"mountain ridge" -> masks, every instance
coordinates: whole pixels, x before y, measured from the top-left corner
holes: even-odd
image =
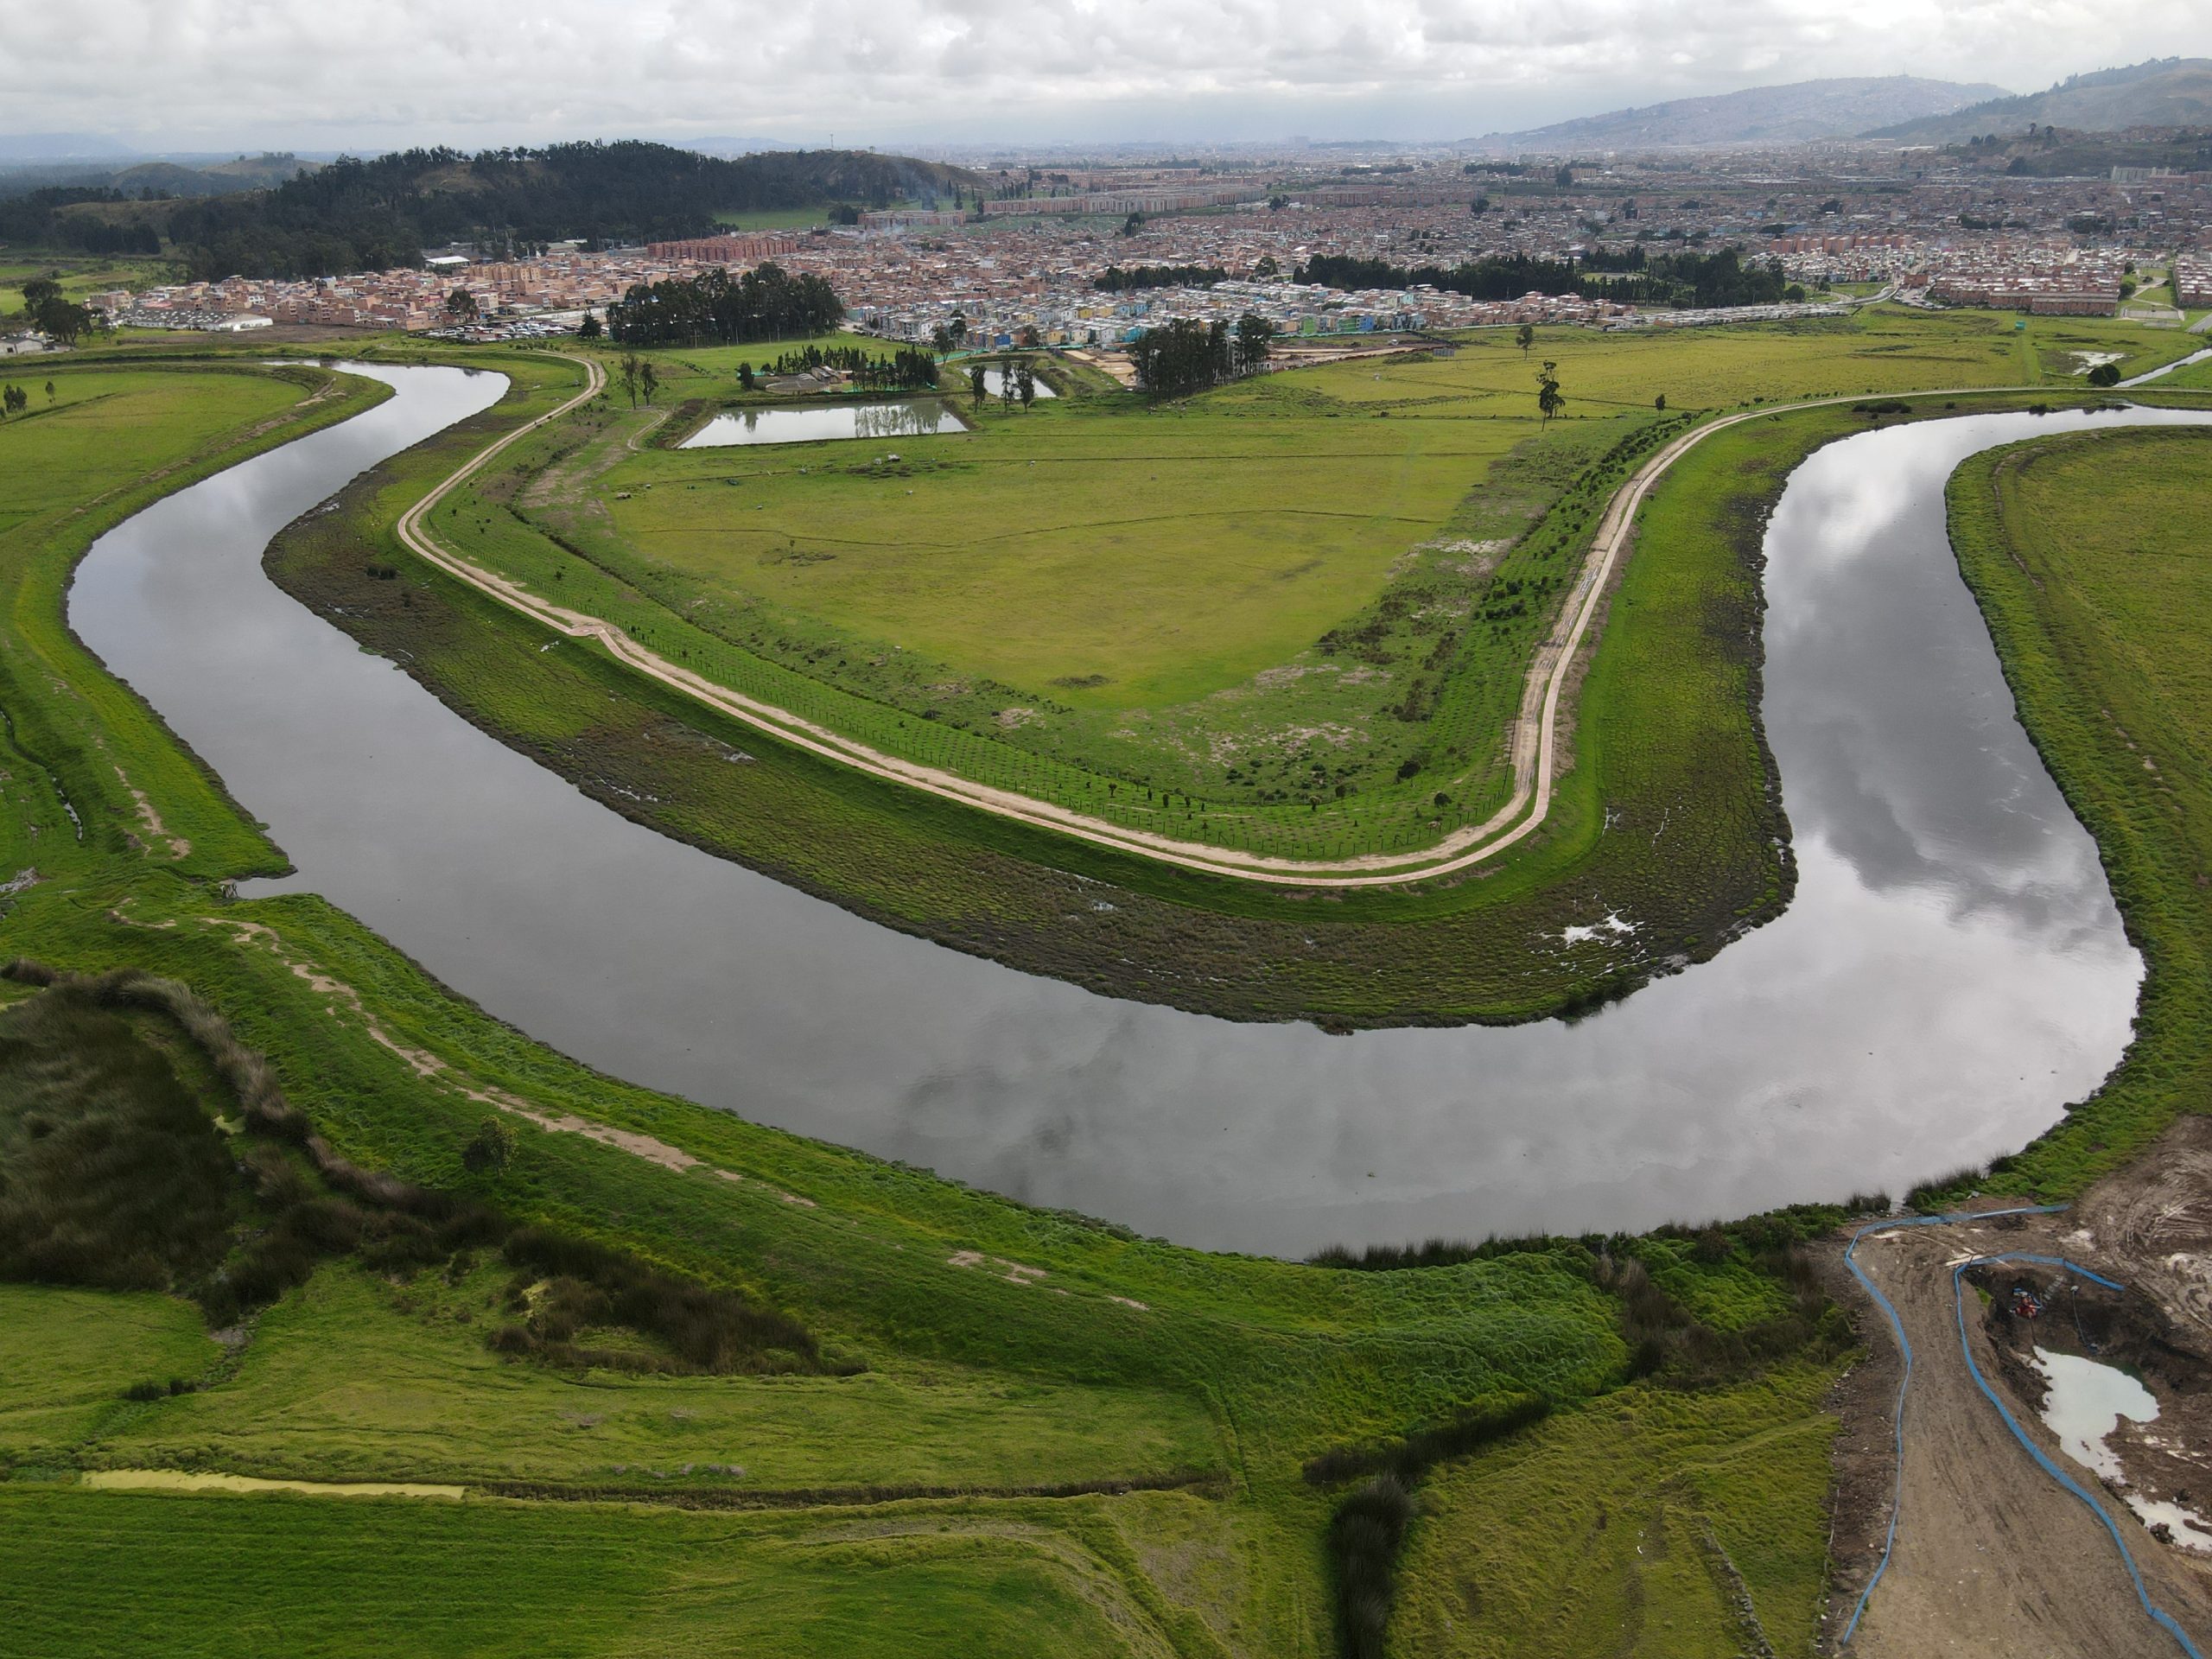
[[[1967,85],[1898,75],[1815,79],[1611,111],[1530,130],[1462,141],[1461,147],[1495,153],[1529,150],[1555,152],[1596,149],[1722,148],[1814,142],[1858,136],[1872,126],[1935,118],[2010,93],[1988,84]]]
[[[1867,130],[1862,137],[1908,143],[1948,143],[1993,134],[2010,135],[2031,124],[2092,132],[2112,132],[2139,127],[2164,128],[2212,125],[2212,59],[2176,57],[2073,76],[2042,92],[1987,100],[1954,111],[1907,120]]]

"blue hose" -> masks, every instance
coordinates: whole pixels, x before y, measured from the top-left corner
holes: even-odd
[[[2005,1216],[2059,1213],[2069,1205],[2020,1206],[2003,1211],[1945,1214],[1870,1224],[1856,1230],[1846,1252],[1846,1265],[1886,1317],[1904,1361],[1894,1414],[1895,1461],[1891,1510],[1880,1560],[1858,1599],[1838,1647],[1847,1645],[1854,1635],[1873,1592],[1890,1564],[1902,1502],[1904,1407],[1914,1365],[1914,1352],[1894,1306],[1854,1260],[1859,1242],[1870,1234],[1910,1227],[1986,1220]],[[2117,1527],[2107,1513],[2026,1436],[1982,1375],[1967,1344],[1961,1284],[1964,1268],[1983,1262],[2018,1259],[2061,1266],[2111,1288],[2121,1288],[2116,1282],[2058,1258],[2019,1255],[1974,1257],[1954,1268],[1955,1304],[1963,1356],[1976,1382],[2012,1433],[2041,1466],[2092,1510],[2104,1524],[2123,1559],[2145,1611],[2175,1638],[2190,1659],[2204,1657],[2173,1618],[2150,1600],[2139,1572]]]

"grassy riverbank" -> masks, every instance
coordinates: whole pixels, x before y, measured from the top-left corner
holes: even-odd
[[[1950,1185],[2053,1198],[2069,1196],[2126,1161],[2177,1115],[2212,1104],[2212,682],[2206,679],[2204,641],[2212,632],[2212,563],[2203,536],[2204,504],[2212,487],[2212,432],[2175,429],[2090,433],[2010,447],[1969,461],[1953,479],[1948,495],[1951,534],[1962,570],[1987,620],[2024,724],[2074,810],[2095,837],[2127,928],[2148,965],[2133,1046],[2104,1088],[2026,1151],[1999,1161],[1988,1176]]]
[[[1570,1480],[1588,1445],[1571,1430],[1595,1402],[1639,1415],[1700,1399],[1719,1445],[1790,1493],[1789,1536],[1817,1537],[1821,1482],[1787,1449],[1828,1431],[1811,1396],[1758,1380],[1763,1365],[1833,1367],[1833,1332],[1794,1325],[1783,1233],[1688,1241],[1535,1241],[1421,1271],[1354,1272],[1197,1253],[1004,1200],[595,1076],[461,1002],[359,923],[315,897],[226,900],[221,880],[282,861],[249,817],[66,630],[60,604],[68,571],[98,530],[156,493],[341,413],[372,393],[317,372],[137,359],[123,368],[79,361],[67,408],[162,414],[69,436],[59,413],[0,429],[0,512],[10,512],[0,760],[0,951],[89,974],[132,967],[183,982],[211,1006],[366,1193],[389,1176],[436,1197],[424,1214],[493,1208],[502,1223],[576,1236],[804,1329],[820,1362],[789,1375],[659,1372],[647,1337],[586,1331],[577,1344],[629,1361],[563,1361],[550,1346],[493,1350],[486,1340],[543,1294],[477,1246],[419,1261],[436,1243],[353,1222],[313,1160],[278,1180],[302,1144],[270,1136],[195,1039],[151,1004],[100,1017],[113,1065],[62,1087],[52,992],[0,979],[0,1070],[47,1080],[33,1121],[11,1117],[6,1145],[75,1145],[77,1114],[180,1097],[262,1185],[221,1200],[233,1251],[289,1229],[322,1253],[308,1275],[217,1343],[192,1301],[205,1257],[178,1258],[171,1290],[0,1285],[0,1653],[665,1651],[1281,1655],[1330,1650],[1333,1589],[1323,1543],[1337,1493],[1305,1478],[1310,1459],[1438,1424],[1485,1400],[1537,1395],[1554,1408],[1542,1440],[1480,1451]],[[87,1490],[80,1471],[150,1467],[330,1480],[461,1483],[467,1502]],[[1506,1578],[1605,1596],[1628,1564],[1517,1521]],[[1786,1573],[1742,1564],[1772,1630],[1808,1629],[1821,1580],[1792,1544]],[[1612,1462],[1621,1481],[1656,1487],[1715,1451],[1648,1436]],[[1452,1556],[1454,1537],[1501,1539],[1494,1516],[1440,1509],[1417,1520],[1408,1548]],[[24,1200],[28,1154],[10,1150],[0,1227],[35,1243],[55,1211]],[[386,510],[431,463],[419,454],[363,486]],[[1716,1492],[1693,1506],[1719,1538],[1738,1537],[1736,1499]],[[476,1157],[487,1116],[516,1132],[503,1161]],[[519,408],[560,395],[557,366],[519,386]],[[1412,1554],[1404,1593],[1425,1598],[1429,1555]],[[66,1192],[67,1169],[47,1160],[37,1192]],[[1466,1615],[1504,1641],[1511,1616]]]

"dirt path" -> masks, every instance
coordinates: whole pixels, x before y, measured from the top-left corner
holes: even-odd
[[[426,560],[524,615],[573,639],[597,640],[625,664],[734,718],[824,759],[989,813],[1126,853],[1201,872],[1276,885],[1337,888],[1391,885],[1453,874],[1497,855],[1539,829],[1548,816],[1554,785],[1561,698],[1577,654],[1601,608],[1611,575],[1633,541],[1635,517],[1653,486],[1680,458],[1712,435],[1743,422],[1852,399],[1829,398],[1765,407],[1713,420],[1675,438],[1650,459],[1614,494],[1550,633],[1534,656],[1510,741],[1515,785],[1510,800],[1485,823],[1453,831],[1427,849],[1329,861],[1306,861],[1243,852],[1130,828],[885,753],[773,705],[721,686],[648,649],[603,619],[552,604],[442,545],[426,527],[426,517],[448,493],[510,445],[600,393],[606,376],[596,362],[556,353],[586,367],[589,384],[579,396],[487,447],[440,482],[403,515],[396,527],[403,543]],[[1907,396],[1957,397],[1955,389]]]
[[[2035,1461],[1976,1382],[1962,1344],[1953,1268],[1967,1257],[2022,1253],[2063,1256],[2150,1291],[2159,1287],[2136,1274],[2151,1262],[2121,1236],[2083,1227],[2089,1217],[2144,1212],[2142,1195],[2124,1189],[2158,1181],[2171,1162],[2153,1154],[2066,1214],[1954,1221],[1867,1235],[1857,1248],[1857,1264],[1894,1306],[1912,1348],[1913,1368],[1904,1413],[1904,1452],[1894,1547],[1846,1653],[1868,1659],[1918,1659],[1937,1654],[1970,1659],[2178,1659],[2190,1650],[2146,1613],[2113,1537],[2099,1517]],[[2126,1541],[2150,1596],[2202,1650],[2212,1643],[2212,1563],[2154,1538],[2125,1505],[2072,1461],[2003,1377],[2005,1362],[1984,1329],[1980,1301],[1970,1285],[1964,1292],[1966,1343],[2020,1428],[2104,1509]],[[1859,1474],[1879,1473],[1882,1502],[1865,1506],[1835,1540],[1842,1569],[1831,1628],[1840,1635],[1876,1561],[1889,1513],[1894,1368],[1860,1399],[1880,1423],[1847,1421],[1847,1436],[1873,1455]],[[1887,1330],[1870,1307],[1868,1329]],[[2156,1247],[2171,1255],[2171,1235]]]

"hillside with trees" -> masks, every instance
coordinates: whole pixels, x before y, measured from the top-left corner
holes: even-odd
[[[2138,128],[2212,127],[2212,58],[2171,58],[2071,77],[2041,92],[1990,99],[1944,115],[1881,127],[1863,136],[1916,143],[1961,143],[1974,138],[2018,134],[2035,126],[2088,132],[2118,132]]]
[[[878,207],[946,195],[975,180],[962,169],[904,157],[843,150],[782,152],[728,160],[644,141],[486,150],[472,156],[450,149],[417,149],[368,160],[347,157],[269,189],[176,205],[168,213],[168,232],[180,260],[194,277],[213,279],[236,274],[297,278],[419,264],[425,248],[458,242],[518,251],[574,237],[592,246],[711,234],[719,213],[809,207],[842,202]]]

